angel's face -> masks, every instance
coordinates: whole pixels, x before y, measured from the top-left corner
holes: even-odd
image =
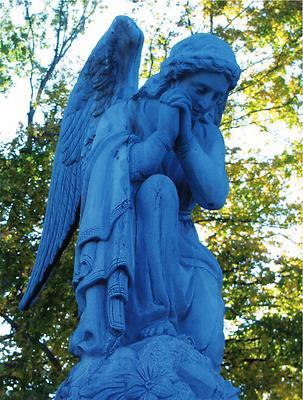
[[[187,92],[191,99],[193,108],[193,113],[198,114],[204,114],[214,109],[219,100],[226,94],[230,87],[230,83],[224,73],[213,72],[207,71],[201,71],[190,75],[179,81],[179,87]]]

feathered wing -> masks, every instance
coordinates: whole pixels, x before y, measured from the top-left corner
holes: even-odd
[[[61,125],[60,133],[54,163],[42,235],[34,266],[27,289],[19,305],[20,310],[27,310],[35,300],[46,282],[53,268],[67,244],[78,223],[79,208],[81,193],[81,177],[83,173],[83,162],[88,153],[98,123],[103,112],[118,101],[127,99],[138,90],[138,76],[143,38],[142,32],[129,17],[116,17],[109,29],[100,40],[88,59],[70,96]]]

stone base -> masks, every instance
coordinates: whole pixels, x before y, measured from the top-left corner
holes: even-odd
[[[230,382],[224,380],[212,367],[210,359],[197,351],[186,338],[177,338],[166,335],[148,338],[125,347],[119,347],[111,356],[82,360],[71,370],[68,377],[60,386],[54,400],[127,400],[131,399],[138,400],[156,400],[160,399],[175,400],[237,400],[239,392]]]

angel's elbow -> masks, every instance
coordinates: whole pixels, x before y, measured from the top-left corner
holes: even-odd
[[[224,207],[225,204],[229,193],[229,185],[227,180],[227,183],[222,189],[216,198],[216,200],[211,204],[213,204],[213,208],[210,209],[213,209],[218,210]]]
[[[217,210],[222,209],[225,204],[229,193],[229,189],[228,180],[225,185],[220,188],[220,190],[216,190],[211,193],[209,192],[207,196],[202,196],[204,197],[200,199],[200,204],[201,204],[203,208],[205,208],[209,210]]]
[[[222,208],[223,208],[223,207],[225,203],[226,199],[223,201],[216,201],[208,202],[207,201],[206,206],[205,208],[209,210],[218,210]]]

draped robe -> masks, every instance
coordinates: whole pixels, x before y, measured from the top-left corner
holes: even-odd
[[[187,184],[185,175],[174,151],[161,150],[165,153],[161,164],[140,176],[140,160],[136,158],[131,148],[145,139],[145,133],[150,129],[143,103],[120,103],[108,114],[98,130],[91,155],[84,178],[80,229],[75,261],[74,283],[80,318],[79,324],[71,339],[71,351],[77,355],[102,353],[100,345],[100,331],[106,326],[125,334],[125,340],[130,342],[140,339],[140,332],[165,312],[172,320],[178,334],[182,334],[191,338],[196,347],[210,357],[215,368],[219,371],[222,360],[224,345],[223,325],[224,305],[221,294],[222,282],[222,274],[221,269],[212,253],[200,243],[195,227],[191,220],[191,213],[196,203]],[[140,211],[139,197],[135,195],[149,178],[156,175],[160,177],[165,176],[169,181],[170,190],[166,190],[166,181],[160,178],[160,186],[166,194],[165,200],[147,210],[145,215],[154,215],[154,238],[160,238],[173,245],[166,248],[164,257],[161,241],[152,240],[149,247],[141,238],[144,233],[148,219]],[[155,262],[165,269],[164,280],[167,284],[168,309],[163,312],[164,306],[159,312],[159,304],[151,289],[151,277]],[[149,148],[147,154],[159,150],[160,143],[156,139],[148,144]],[[101,312],[104,307],[107,312],[107,321],[102,321]],[[105,304],[103,293],[99,283],[106,285]],[[172,219],[176,220],[172,231],[163,228],[172,225]],[[177,211],[174,217],[169,211],[175,207]],[[150,204],[157,196],[151,195]],[[170,280],[169,273],[173,274],[174,279]]]

